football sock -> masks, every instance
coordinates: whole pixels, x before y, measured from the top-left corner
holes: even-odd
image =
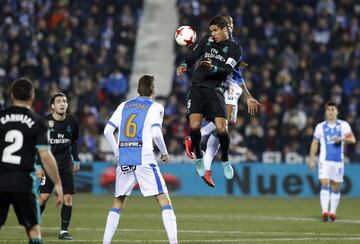
[[[167,205],[161,208],[162,214],[163,223],[167,233],[170,244],[176,244],[177,242],[177,228],[176,217],[174,213],[173,209],[171,205]]]
[[[201,128],[200,133],[201,131],[201,135],[202,137],[206,136],[209,136],[212,132],[216,131],[216,127],[214,123],[213,122],[209,122],[209,123]]]
[[[40,209],[41,213],[42,214],[45,209],[46,205],[45,203],[42,205],[40,205]]]
[[[330,187],[327,185],[321,185],[320,196],[320,201],[323,214],[324,212],[328,212],[330,197]]]
[[[71,218],[72,212],[72,206],[68,206],[64,204],[63,203],[61,210],[61,231],[67,231]]]
[[[211,134],[207,142],[207,145],[206,150],[204,156],[205,170],[210,170],[212,162],[219,148],[219,139],[215,136],[212,134]]]
[[[336,191],[331,191],[330,196],[330,210],[331,208],[330,212],[336,214],[336,211],[340,201],[341,195],[340,191],[334,192]]]
[[[43,243],[42,239],[30,239],[28,243],[31,244],[42,244]]]
[[[220,145],[221,150],[222,152],[221,161],[223,162],[227,162],[229,160],[228,157],[228,153],[230,142],[230,137],[228,133],[227,132],[224,134],[218,134]]]
[[[190,130],[190,135],[192,143],[194,148],[195,154],[197,159],[202,158],[202,154],[200,145],[201,135],[200,131],[198,130],[192,130],[191,132]]]
[[[110,243],[115,232],[117,228],[119,222],[120,216],[122,213],[119,209],[115,208],[111,208],[108,214],[106,225],[103,238],[103,244],[110,244]]]

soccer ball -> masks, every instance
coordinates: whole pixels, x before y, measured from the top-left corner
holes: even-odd
[[[196,41],[196,32],[189,26],[181,26],[176,30],[175,35],[175,39],[178,45],[183,46],[188,46],[192,44]]]

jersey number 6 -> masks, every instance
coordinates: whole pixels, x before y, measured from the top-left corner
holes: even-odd
[[[125,133],[126,137],[130,138],[134,138],[136,135],[137,125],[135,121],[133,121],[137,115],[135,114],[131,114],[128,118],[126,122],[125,131]]]

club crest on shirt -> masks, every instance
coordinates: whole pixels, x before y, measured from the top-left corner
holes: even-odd
[[[228,46],[226,46],[222,49],[223,53],[227,53],[229,49]]]
[[[54,126],[54,121],[53,120],[49,120],[48,122],[48,126],[51,128],[55,127]]]

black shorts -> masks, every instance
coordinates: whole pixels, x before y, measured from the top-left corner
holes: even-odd
[[[74,179],[74,174],[72,170],[72,168],[69,168],[65,170],[60,170],[59,172],[62,183],[63,191],[64,194],[75,194]],[[52,193],[54,186],[54,185],[50,178],[46,174],[46,180],[45,185],[41,186],[40,187],[40,193]]]
[[[217,117],[227,118],[226,114],[226,110],[224,94],[222,90],[214,88],[200,87],[193,84],[190,88],[188,96],[187,107],[188,115],[192,114],[197,113],[203,114],[208,120],[213,120]]]
[[[4,225],[7,217],[8,211],[10,206],[12,204],[18,220],[18,223],[28,229],[33,226],[40,224],[41,220],[39,204],[38,203],[37,198],[34,193],[11,192],[0,192],[0,226]]]

